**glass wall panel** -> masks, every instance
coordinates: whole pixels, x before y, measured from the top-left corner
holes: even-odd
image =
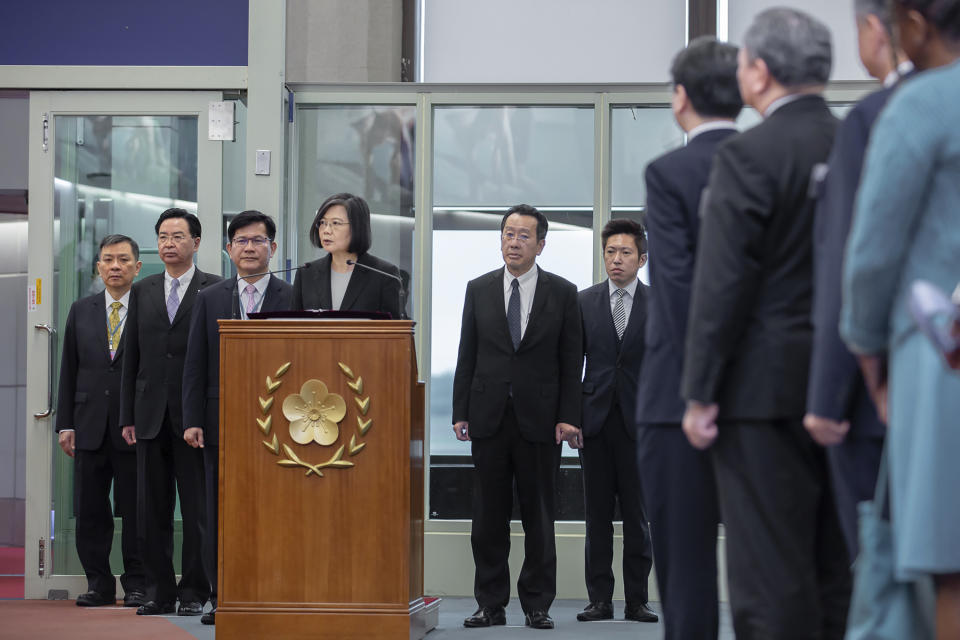
[[[593,157],[593,112],[591,108],[562,107],[437,107],[434,111],[434,187],[431,358],[430,456],[470,456],[469,446],[454,439],[451,427],[452,382],[457,358],[464,293],[467,281],[503,265],[500,249],[499,225],[503,214],[511,205],[526,201],[544,211],[550,223],[544,251],[537,261],[541,267],[569,279],[581,289],[592,285]]]
[[[298,108],[297,119],[299,157],[296,216],[297,240],[297,261],[301,264],[321,257],[325,253],[309,244],[308,231],[318,207],[329,196],[343,191],[364,197],[371,208],[373,242],[371,253],[399,266],[401,273],[409,282],[413,263],[415,106],[328,105]]]
[[[79,298],[103,291],[104,285],[95,268],[100,240],[108,234],[125,234],[138,242],[143,263],[139,278],[163,271],[163,263],[159,258],[154,227],[160,213],[170,207],[180,207],[197,214],[198,127],[197,116],[90,116],[56,116],[54,122],[54,245],[52,249],[54,268],[54,316],[57,327],[64,327],[70,306]],[[73,461],[54,447],[54,491],[53,517],[55,530],[53,553],[56,573],[83,574],[75,548],[73,486]],[[114,571],[120,566],[119,520],[116,520],[112,555]],[[61,361],[59,355],[55,361],[57,370]],[[179,545],[179,521],[176,540]]]
[[[594,148],[592,108],[495,106],[491,107],[438,107],[434,111],[434,206],[465,208],[483,206],[504,209],[521,201],[539,207],[592,207],[593,198],[592,185]]]

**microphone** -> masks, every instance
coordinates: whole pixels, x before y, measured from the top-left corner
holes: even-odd
[[[243,279],[268,275],[283,273],[292,271],[296,271],[300,269],[309,266],[306,264],[302,264],[296,266],[283,269],[268,271],[260,273],[253,274],[249,274],[245,276],[238,276],[239,279]]]
[[[356,260],[349,259],[345,262],[348,265],[361,267],[365,269],[393,279],[397,281],[399,285],[398,298],[398,302],[400,317],[397,319],[402,319],[406,316],[404,306],[405,292],[402,279],[399,275],[387,272],[377,268],[357,262]]]

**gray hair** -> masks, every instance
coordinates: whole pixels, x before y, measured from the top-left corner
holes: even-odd
[[[757,15],[745,34],[743,47],[750,60],[762,59],[775,80],[785,87],[791,88],[827,84],[830,75],[832,60],[832,50],[830,33],[826,25],[807,14],[796,9],[780,7],[766,10]]]
[[[868,16],[872,15],[878,18],[886,30],[888,34],[892,34],[893,30],[893,20],[890,0],[854,0],[853,4],[855,16],[858,21],[864,19]]]

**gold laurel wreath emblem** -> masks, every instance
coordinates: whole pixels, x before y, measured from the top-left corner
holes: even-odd
[[[342,362],[337,362],[341,372],[349,380],[348,387],[355,393],[354,400],[360,415],[357,416],[357,433],[351,436],[348,450],[347,445],[341,445],[329,460],[315,464],[301,459],[289,445],[280,443],[275,432],[269,441],[265,440],[261,442],[271,453],[282,458],[276,462],[279,466],[290,467],[302,467],[306,469],[305,476],[313,474],[323,478],[322,468],[344,469],[353,467],[355,463],[343,459],[344,451],[351,457],[356,456],[367,444],[357,438],[366,435],[372,425],[372,418],[364,419],[370,410],[370,396],[363,397],[364,387],[362,376],[355,375],[351,368]],[[267,374],[265,382],[265,395],[257,397],[262,418],[256,418],[257,426],[264,436],[271,436],[272,424],[271,410],[274,403],[274,394],[281,386],[283,377],[292,365],[288,361],[276,370],[272,377]]]

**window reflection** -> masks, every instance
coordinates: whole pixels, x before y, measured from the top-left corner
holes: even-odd
[[[307,232],[319,205],[331,194],[347,192],[363,197],[370,205],[373,240],[372,253],[400,267],[402,275],[409,279],[413,263],[415,106],[334,105],[301,107],[298,111],[299,153],[297,224],[297,258],[300,263],[316,259],[323,253],[310,244]]]

